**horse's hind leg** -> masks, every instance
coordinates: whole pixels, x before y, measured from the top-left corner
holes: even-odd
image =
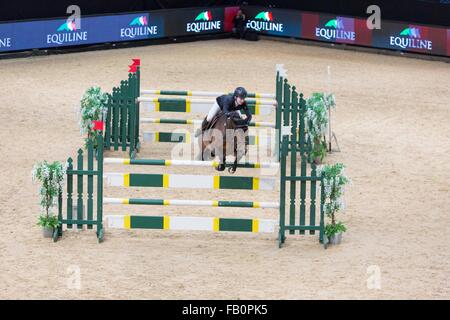
[[[233,147],[233,151],[234,159],[233,165],[229,168],[228,167],[228,171],[230,174],[234,174],[236,172],[237,168],[238,157],[237,146],[237,140],[235,136],[234,143],[235,143]]]

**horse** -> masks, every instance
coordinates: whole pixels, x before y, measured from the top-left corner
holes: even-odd
[[[201,152],[201,161],[212,160],[217,156],[219,157],[219,164],[215,169],[219,171],[224,171],[226,164],[226,155],[233,155],[235,159],[231,167],[228,168],[228,172],[232,174],[236,172],[237,164],[248,151],[248,126],[246,121],[241,118],[240,113],[236,111],[226,114],[220,111],[211,121],[198,137],[198,141]]]

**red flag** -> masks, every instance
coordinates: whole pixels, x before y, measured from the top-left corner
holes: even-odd
[[[93,123],[94,124],[93,128],[94,130],[103,131],[104,129],[104,122],[99,120],[98,121],[94,120]]]
[[[135,73],[136,71],[137,73],[137,66],[140,66],[140,58],[134,58],[132,59],[133,63],[133,64],[129,66],[129,72]]]
[[[137,66],[133,64],[134,65],[130,65],[129,68],[128,72],[134,73],[137,72]]]

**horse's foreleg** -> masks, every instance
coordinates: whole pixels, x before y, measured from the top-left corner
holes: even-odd
[[[236,172],[237,168],[237,157],[234,161],[232,166],[228,169],[229,173],[234,174]]]
[[[235,143],[233,149],[234,161],[232,166],[228,169],[229,173],[234,174],[236,172],[237,168],[238,157],[237,146],[237,142],[235,138]]]
[[[217,171],[224,171],[225,169],[225,164],[224,162],[220,162],[218,166],[216,168]]]
[[[219,152],[219,164],[217,168],[216,166],[216,170],[220,171],[224,171],[226,166],[225,167],[226,160],[226,156],[225,147],[223,144],[222,148],[222,152]]]

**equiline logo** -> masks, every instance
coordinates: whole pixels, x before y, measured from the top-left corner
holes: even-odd
[[[128,38],[132,39],[136,37],[152,35],[156,35],[158,32],[157,25],[149,25],[147,18],[147,16],[139,16],[132,19],[132,20],[127,27],[120,29],[120,38]]]
[[[141,16],[134,18],[129,25],[132,26],[147,26],[148,24],[147,17],[145,16]]]
[[[255,16],[255,20],[256,20],[273,21],[273,16],[271,12],[264,12],[264,11],[259,13]]]
[[[247,28],[252,29],[256,31],[270,31],[283,32],[284,27],[282,23],[276,23],[272,21],[274,21],[272,12],[267,11],[263,11],[256,14],[254,18],[247,21],[247,25],[246,26]]]
[[[212,15],[210,11],[204,11],[197,15],[197,18],[196,16],[195,21],[211,21],[212,19]]]
[[[61,25],[56,29],[57,33],[47,34],[47,44],[57,44],[61,45],[67,43],[82,41],[87,41],[87,32],[83,31],[77,30],[75,20],[70,22],[66,22]]]
[[[316,37],[325,39],[330,40],[348,40],[355,41],[355,32],[350,30],[346,30],[342,19],[337,18],[329,20],[323,27],[316,27]]]
[[[73,22],[67,22],[62,24],[57,30],[57,32],[66,31],[76,31],[76,25],[75,21],[71,21]]]
[[[390,45],[399,47],[403,49],[410,48],[421,49],[432,50],[432,41],[425,39],[421,39],[421,33],[419,28],[409,27],[400,32],[399,36],[390,36]]]
[[[186,31],[189,32],[196,32],[196,33],[204,31],[213,30],[221,30],[221,21],[219,20],[213,21],[213,17],[212,16],[211,11],[207,10],[209,11],[204,11],[200,13],[195,17],[194,22],[188,23],[187,23],[186,27]]]
[[[11,45],[11,38],[7,37],[8,38],[0,38],[0,48],[7,48],[11,47],[12,43]]]

